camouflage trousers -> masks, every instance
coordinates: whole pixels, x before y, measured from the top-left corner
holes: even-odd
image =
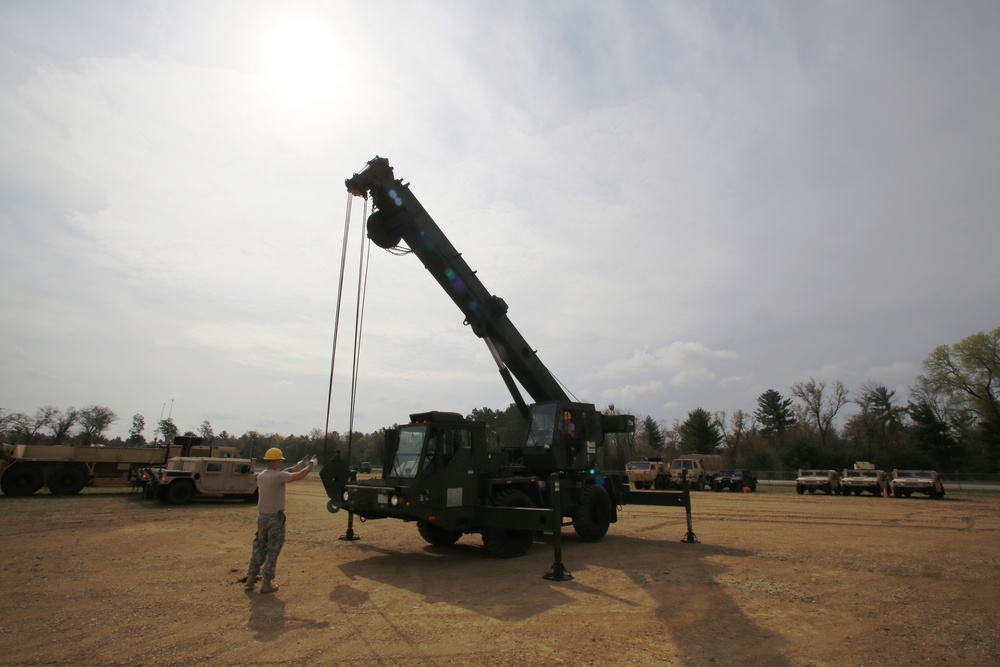
[[[248,570],[248,578],[251,582],[263,569],[262,575],[264,579],[273,579],[275,574],[276,562],[285,541],[285,518],[284,511],[270,514],[258,513],[257,531],[252,546],[252,553]]]

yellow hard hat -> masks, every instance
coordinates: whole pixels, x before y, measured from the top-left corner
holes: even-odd
[[[281,450],[277,448],[272,447],[265,452],[263,459],[269,461],[284,460]]]

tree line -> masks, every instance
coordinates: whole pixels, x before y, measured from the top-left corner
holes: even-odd
[[[349,436],[336,432],[323,433],[322,429],[314,429],[304,436],[291,435],[285,436],[275,433],[265,434],[253,429],[237,437],[224,430],[217,434],[209,420],[204,420],[196,431],[189,430],[182,433],[172,418],[161,419],[157,424],[152,439],[145,438],[146,422],[142,414],[135,414],[127,437],[106,438],[106,431],[120,419],[113,410],[104,406],[94,405],[81,409],[71,407],[64,410],[51,406],[43,406],[31,414],[10,411],[0,406],[0,442],[29,445],[57,445],[127,447],[159,447],[171,442],[176,435],[201,436],[207,445],[234,447],[240,457],[260,459],[267,448],[276,447],[282,449],[285,459],[293,461],[313,455],[327,459],[339,451],[342,458],[356,464],[362,461],[381,461],[384,444],[384,429],[370,434],[356,432]]]
[[[975,333],[956,344],[937,346],[923,363],[924,373],[916,378],[905,404],[885,385],[868,381],[852,394],[839,380],[829,384],[811,379],[791,385],[788,397],[773,388],[759,394],[755,411],[714,412],[698,407],[669,426],[651,416],[637,415],[637,432],[608,434],[598,462],[603,468],[621,470],[628,461],[653,456],[670,458],[687,453],[722,453],[730,466],[764,470],[794,470],[800,468],[847,468],[856,460],[872,461],[882,468],[931,468],[946,472],[1000,472],[1000,402],[997,385],[1000,380],[1000,329]],[[155,447],[181,433],[170,417],[157,422],[152,441],[145,439],[146,422],[141,414],[134,415],[128,437],[108,440],[103,434],[119,418],[111,409],[96,405],[81,409],[44,406],[31,415],[0,409],[0,439],[17,444],[62,444]],[[267,448],[279,446],[290,461],[314,454],[326,460],[336,451],[353,464],[366,461],[383,464],[385,427],[371,433],[344,434],[314,429],[304,436],[249,431],[237,437],[223,431],[216,435],[210,421],[204,420],[196,432],[186,431],[183,435],[199,435],[211,444],[234,446],[241,456],[260,458]],[[466,418],[485,423],[488,449],[496,451],[521,445],[527,436],[527,426],[514,403],[501,410],[485,407],[472,410]],[[857,409],[837,428],[837,418],[850,403]],[[629,414],[612,406],[603,411],[608,414]]]
[[[772,388],[758,396],[756,409],[751,413],[739,410],[729,415],[697,408],[689,413],[684,421],[665,427],[650,416],[641,419],[635,454],[641,456],[662,455],[666,458],[685,453],[724,453],[733,466],[765,470],[792,470],[800,468],[846,469],[856,460],[870,461],[882,468],[932,468],[943,472],[1000,473],[1000,403],[997,384],[1000,379],[1000,327],[991,331],[972,334],[956,344],[937,346],[923,362],[924,373],[916,378],[905,403],[896,398],[896,392],[877,382],[866,382],[853,394],[839,381],[828,384],[811,379],[791,385],[788,398]],[[850,403],[857,409],[837,428],[836,419]]]

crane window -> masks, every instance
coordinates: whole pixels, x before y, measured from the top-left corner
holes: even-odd
[[[537,404],[532,406],[530,427],[527,444],[530,447],[538,447],[551,448],[557,419],[557,404]]]
[[[466,429],[450,429],[436,430],[428,436],[423,469],[425,474],[429,474],[439,469],[448,467],[459,453],[463,451],[471,451],[471,432]]]
[[[418,426],[416,427],[407,427],[400,430],[399,439],[389,476],[400,478],[412,478],[416,476],[419,461],[426,435],[426,426]]]

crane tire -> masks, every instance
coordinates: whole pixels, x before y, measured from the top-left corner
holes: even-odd
[[[611,521],[612,510],[609,496],[605,488],[596,484],[590,484],[582,491],[579,504],[573,517],[573,526],[576,533],[583,541],[594,542],[603,538],[607,532]]]
[[[449,530],[433,524],[423,521],[418,521],[417,526],[418,532],[423,540],[434,546],[440,546],[442,547],[454,545],[462,535],[462,531]]]
[[[534,538],[534,531],[502,528],[489,527],[482,529],[481,533],[484,546],[491,554],[501,558],[513,558],[522,556],[529,550]],[[531,499],[525,492],[518,489],[504,489],[494,494],[493,505],[501,507],[522,507],[531,508],[535,506]]]

